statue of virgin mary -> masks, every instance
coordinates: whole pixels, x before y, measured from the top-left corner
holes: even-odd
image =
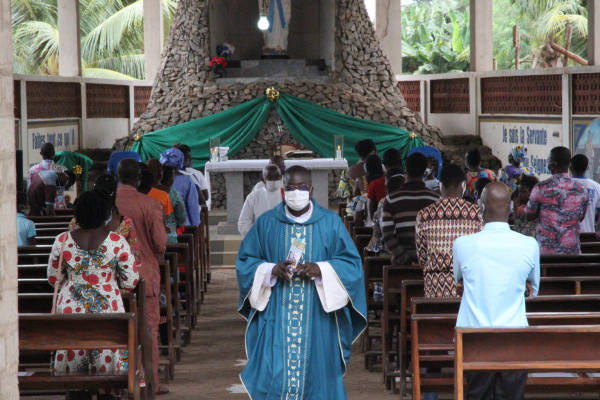
[[[268,30],[264,31],[264,38],[263,55],[287,55],[289,26],[291,15],[291,0],[269,0],[268,15],[269,26]]]

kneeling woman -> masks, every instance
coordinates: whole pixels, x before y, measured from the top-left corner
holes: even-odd
[[[48,279],[51,285],[60,284],[56,307],[57,313],[118,313],[125,312],[120,290],[130,291],[137,285],[139,277],[136,263],[131,249],[125,238],[111,231],[105,225],[111,214],[111,203],[109,197],[102,191],[83,192],[74,203],[74,215],[80,228],[71,232],[66,232],[58,236],[54,243],[48,266]],[[127,350],[105,350],[57,351],[54,363],[54,372],[68,372],[72,371],[110,373],[126,371],[128,366]],[[91,395],[84,392],[71,393],[70,398],[91,398]],[[60,267],[60,281],[57,283],[57,274]],[[62,265],[58,266],[62,249]],[[110,395],[104,395],[100,398],[110,398]]]

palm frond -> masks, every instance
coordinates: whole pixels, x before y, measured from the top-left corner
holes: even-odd
[[[22,23],[29,21],[44,21],[48,22],[57,20],[57,13],[56,0],[11,0],[11,8],[12,24],[13,28],[17,27]]]
[[[21,25],[13,35],[13,41],[16,54],[29,54],[28,58],[36,70],[48,73],[55,74],[58,72],[58,44],[59,40],[57,28],[48,23],[39,21],[29,21]]]
[[[82,74],[84,77],[91,78],[108,79],[131,80],[136,80],[136,78],[114,71],[106,69],[96,68],[88,68],[83,70]]]
[[[124,55],[105,59],[97,60],[91,63],[87,64],[87,67],[92,68],[97,68],[110,70],[139,79],[144,79],[145,75],[145,54],[132,54],[130,55]]]

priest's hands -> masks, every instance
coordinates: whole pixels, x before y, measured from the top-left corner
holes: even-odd
[[[298,266],[296,271],[297,275],[301,277],[305,277],[310,279],[315,278],[321,276],[321,271],[319,267],[316,263],[307,263]]]
[[[271,274],[276,277],[282,279],[286,281],[290,281],[293,274],[291,270],[290,272],[290,266],[294,263],[291,261],[282,261],[273,267]]]

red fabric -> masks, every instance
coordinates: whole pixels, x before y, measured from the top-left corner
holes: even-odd
[[[367,196],[368,199],[375,201],[376,204],[379,204],[380,200],[384,198],[387,194],[385,182],[385,177],[381,177],[371,182],[369,185]]]

